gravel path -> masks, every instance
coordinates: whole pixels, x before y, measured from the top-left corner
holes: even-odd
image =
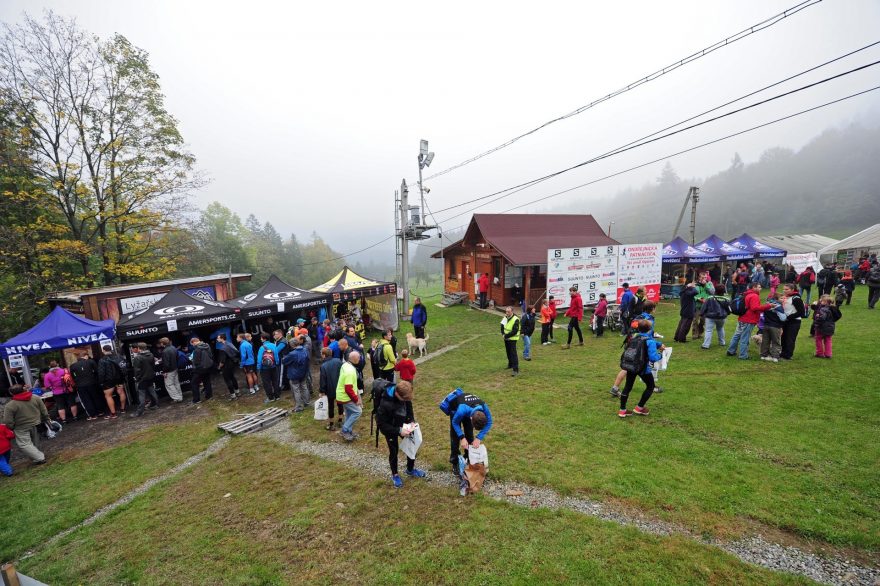
[[[841,585],[880,586],[880,570],[861,566],[850,560],[817,556],[794,547],[788,547],[767,541],[758,535],[731,542],[707,539],[694,534],[683,527],[645,517],[639,517],[616,510],[600,502],[587,499],[564,497],[552,490],[518,483],[502,483],[487,479],[483,492],[492,498],[531,508],[565,509],[589,515],[602,520],[636,528],[645,533],[662,536],[683,535],[707,545],[718,547],[747,563],[778,571],[800,575],[824,584]],[[357,469],[371,475],[387,479],[389,475],[387,457],[383,454],[364,453],[345,444],[335,442],[319,443],[299,439],[287,425],[280,424],[257,434],[304,453]],[[457,488],[458,481],[451,473],[429,472],[425,481],[438,486]]]
[[[214,442],[203,451],[190,457],[164,473],[148,480],[138,487],[129,492],[116,501],[99,509],[89,517],[78,524],[66,529],[41,543],[39,548],[27,552],[21,556],[23,560],[52,546],[60,540],[77,530],[92,524],[109,513],[127,504],[150,489],[157,484],[175,476],[187,469],[202,461],[209,456],[221,450],[229,442],[229,436],[223,436]]]

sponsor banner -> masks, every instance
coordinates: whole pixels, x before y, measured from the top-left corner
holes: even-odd
[[[8,359],[9,367],[14,368],[22,369],[25,367],[25,363],[24,356],[20,354],[9,355]]]
[[[617,300],[623,293],[622,284],[627,282],[633,292],[640,287],[644,288],[648,299],[657,302],[660,298],[660,287],[663,258],[663,243],[651,243],[647,244],[639,244],[623,245],[619,246],[618,266]]]
[[[343,301],[349,301],[366,297],[378,296],[397,293],[397,287],[395,283],[381,285],[349,291],[336,292],[332,293],[332,301],[335,303]]]
[[[795,254],[790,254],[786,257],[785,264],[792,265],[797,273],[801,273],[809,266],[813,267],[817,272],[823,268],[816,253],[812,252],[813,253]]]
[[[366,311],[371,317],[371,326],[381,331],[389,327],[397,331],[398,325],[397,304],[395,292],[383,295],[371,297],[365,299]]]
[[[605,293],[610,303],[616,299],[617,281],[617,264],[618,245],[602,245],[604,246],[548,249],[547,279],[548,299],[551,294],[558,302],[557,306],[561,308],[570,307],[569,289],[575,286],[580,293],[584,304],[594,304],[598,302],[600,293]]]

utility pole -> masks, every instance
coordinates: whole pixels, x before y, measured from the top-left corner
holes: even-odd
[[[401,182],[400,195],[400,203],[399,208],[401,231],[400,239],[401,257],[401,286],[403,289],[403,308],[399,315],[406,316],[409,308],[409,268],[408,239],[407,234],[409,222],[408,219],[409,208],[408,201],[408,189],[405,178]]]
[[[695,244],[696,210],[699,199],[699,188],[695,187],[691,187],[692,195],[691,219],[690,226],[690,242],[692,246]]]

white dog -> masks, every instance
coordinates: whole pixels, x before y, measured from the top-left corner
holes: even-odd
[[[427,342],[430,336],[426,334],[425,338],[416,338],[413,334],[408,332],[406,335],[407,344],[411,356],[415,356],[415,350],[417,349],[422,357],[427,353]]]

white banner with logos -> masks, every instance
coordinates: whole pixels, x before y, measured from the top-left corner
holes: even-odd
[[[558,303],[556,307],[565,308],[570,305],[569,289],[575,286],[580,293],[584,304],[594,304],[598,302],[600,293],[605,293],[609,302],[616,300],[617,278],[617,265],[618,245],[606,245],[605,246],[570,248],[548,249],[547,283],[548,297],[552,295]]]
[[[662,243],[611,245],[588,247],[548,249],[547,282],[547,295],[556,298],[558,307],[565,308],[570,305],[569,290],[573,285],[580,292],[584,305],[598,304],[600,294],[605,293],[608,303],[615,303],[622,290],[619,286],[626,281],[634,291],[638,287],[645,288],[650,299],[658,300],[659,295],[662,260]]]

